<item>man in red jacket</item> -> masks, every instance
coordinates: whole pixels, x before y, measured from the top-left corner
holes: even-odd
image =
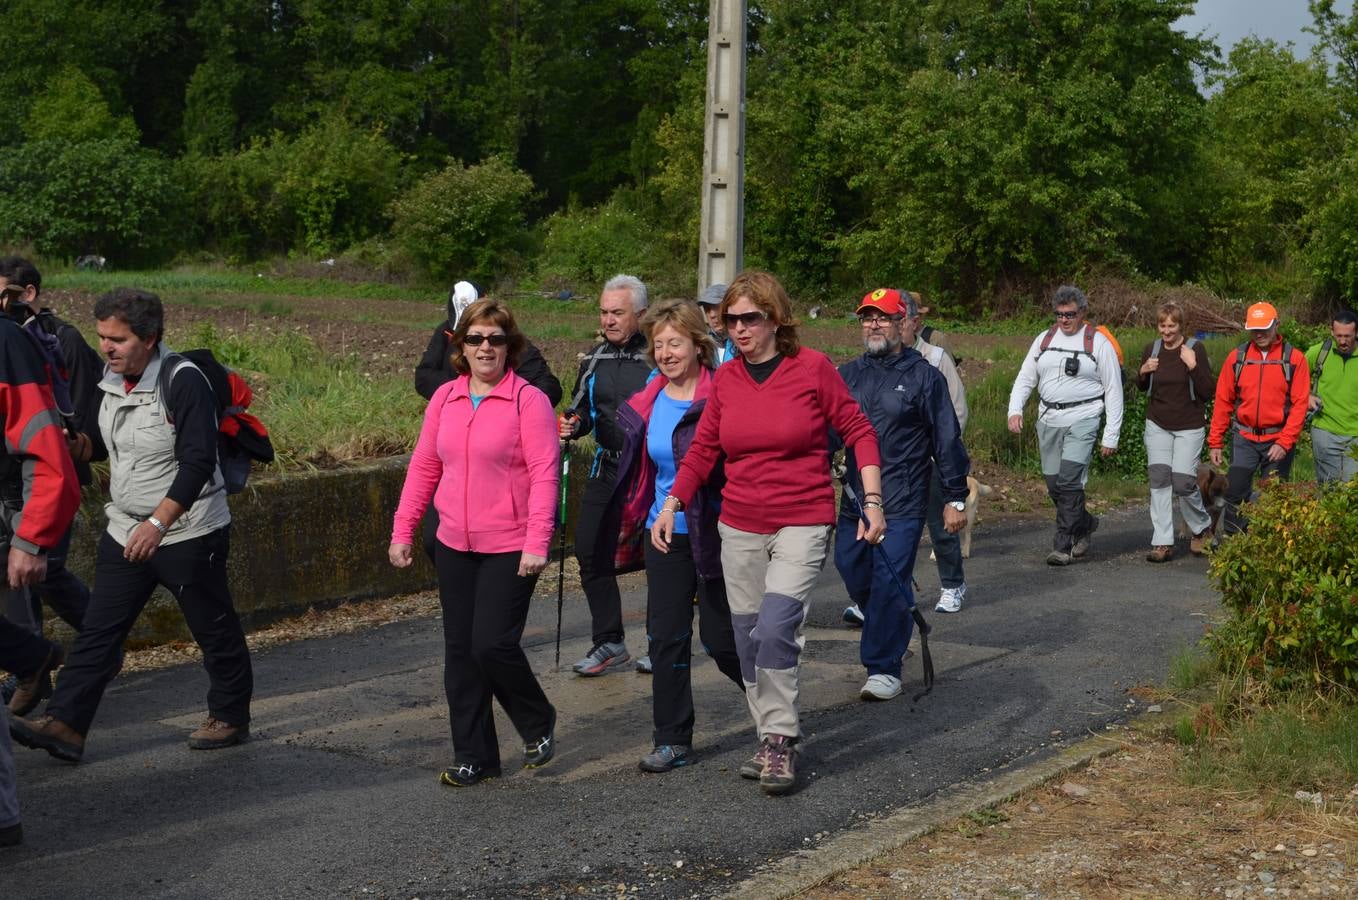
[[[1289,478],[1296,445],[1303,428],[1310,388],[1310,373],[1304,354],[1281,339],[1278,332],[1279,317],[1274,305],[1259,301],[1248,308],[1244,324],[1250,339],[1226,356],[1218,377],[1209,441],[1211,463],[1220,468],[1227,429],[1233,429],[1223,529],[1227,534],[1246,530],[1237,506],[1250,496],[1254,476]]]

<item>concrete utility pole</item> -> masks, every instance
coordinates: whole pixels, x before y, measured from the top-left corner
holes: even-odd
[[[703,186],[698,287],[699,293],[712,283],[728,283],[743,267],[744,140],[747,0],[710,0],[709,37],[703,168]]]

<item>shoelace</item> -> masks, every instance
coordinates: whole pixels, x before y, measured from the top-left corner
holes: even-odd
[[[548,736],[544,736],[534,743],[525,745],[525,753],[529,755],[541,755],[551,744],[552,737]]]
[[[472,778],[478,775],[480,771],[477,767],[467,764],[462,764],[457,767],[456,772],[457,776],[464,778]]]
[[[771,744],[765,745],[767,751],[765,769],[768,775],[778,777],[786,775],[790,756],[790,748],[785,746],[778,746]]]

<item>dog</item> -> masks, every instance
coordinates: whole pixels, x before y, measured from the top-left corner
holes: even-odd
[[[978,503],[979,498],[991,496],[994,492],[993,488],[980,482],[975,478],[969,475],[967,479],[968,492],[965,500],[966,506],[965,512],[966,522],[959,534],[961,549],[961,554],[964,559],[970,559],[973,527],[976,520]],[[930,559],[936,559],[935,553],[931,550]]]
[[[1199,463],[1196,470],[1197,487],[1203,504],[1211,519],[1211,527],[1213,534],[1219,534],[1219,521],[1226,502],[1225,497],[1229,481],[1225,475],[1205,463]],[[1189,539],[1193,537],[1183,520],[1177,502],[1173,506],[1176,526],[1175,533],[1182,538]]]

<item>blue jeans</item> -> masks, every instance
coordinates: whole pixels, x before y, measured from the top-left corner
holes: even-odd
[[[888,520],[886,539],[877,547],[856,539],[856,520],[840,517],[836,534],[835,563],[851,599],[865,613],[860,644],[860,658],[869,675],[884,674],[899,678],[901,674],[901,663],[913,631],[913,622],[910,610],[914,602],[911,581],[917,550],[924,525],[924,518],[893,518]]]

